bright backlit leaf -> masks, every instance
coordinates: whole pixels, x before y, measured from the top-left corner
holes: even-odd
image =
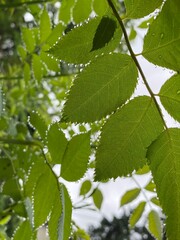
[[[143,166],[146,162],[146,154],[147,148],[157,137],[163,130],[163,124],[155,105],[153,101],[150,97],[145,96],[141,96],[134,99],[125,105],[119,110],[109,118],[105,125],[103,126],[99,145],[96,156],[96,179],[101,180],[110,178],[114,178],[132,173],[134,169],[138,169]]]
[[[50,18],[46,9],[44,8],[41,14],[40,19],[40,40],[42,44],[47,38],[50,35],[51,31],[51,23]]]
[[[114,28],[115,23],[117,25],[115,18],[107,17],[105,24],[102,28],[98,28],[102,20],[100,17],[96,17],[88,22],[72,30],[61,38],[56,45],[51,48],[48,52],[52,55],[58,59],[74,63],[86,63],[91,60],[98,55],[109,52],[113,51],[118,45],[122,34],[120,29],[116,29],[108,43],[106,38],[109,34],[109,29]],[[101,40],[102,44],[98,46],[104,46],[99,48],[93,51],[94,40],[95,34],[101,35],[101,39],[97,41]],[[97,31],[101,31],[98,34]],[[103,44],[107,43],[105,46]]]
[[[38,83],[40,83],[42,79],[43,74],[42,65],[41,59],[39,55],[35,54],[33,54],[32,61],[32,68],[35,80],[37,80]]]
[[[149,1],[139,0],[124,0],[125,5],[126,9],[126,17],[129,18],[141,18],[149,14],[155,10],[155,9],[160,7],[163,1],[164,0],[153,0]]]
[[[171,240],[180,239],[180,209],[179,205],[180,197],[180,160],[179,162],[180,156],[180,129],[172,128],[165,131],[159,136],[157,140],[153,142],[149,148],[147,156],[150,162],[150,166],[156,186],[158,196],[160,200],[163,210],[167,217],[166,224],[166,230],[168,239]]]
[[[144,212],[145,206],[146,206],[146,202],[141,202],[135,209],[131,215],[129,221],[130,227],[133,228],[141,217],[143,212]]]
[[[91,12],[91,7],[92,1],[90,0],[77,0],[75,3],[73,10],[73,19],[75,23],[79,23],[85,21],[89,16]]]
[[[170,115],[175,119],[180,122],[180,75],[178,74],[176,75],[175,75],[165,82],[165,83],[162,87],[159,94],[161,102]]]
[[[90,149],[90,135],[91,134],[87,133],[86,134],[82,134],[74,136],[69,142],[66,149],[65,153],[63,157],[61,168],[61,177],[69,181],[76,181],[83,177],[87,169],[88,161],[89,161]]]
[[[162,230],[161,221],[159,216],[157,212],[153,210],[149,213],[148,218],[148,228],[150,232],[152,235],[153,236],[158,240],[161,240],[162,238]]]
[[[22,35],[22,39],[25,45],[28,52],[31,53],[34,51],[36,45],[34,33],[31,29],[27,28],[23,28],[21,29]]]
[[[24,220],[26,221],[22,222],[15,232],[13,237],[12,240],[21,240],[19,239],[24,240],[31,239],[33,235],[32,232],[31,226],[29,221],[28,220]]]
[[[179,0],[167,0],[165,3],[161,12],[153,22],[150,26],[149,30],[144,40],[144,44],[143,55],[147,60],[153,63],[176,71],[180,71],[180,34],[179,27],[180,23],[179,12]]]
[[[130,190],[126,192],[125,193],[122,197],[120,202],[120,206],[122,206],[131,202],[137,198],[141,191],[141,189],[137,188]]]
[[[138,73],[135,65],[131,58],[127,55],[117,54],[116,53],[99,57],[86,67],[83,72],[78,75],[74,81],[74,84],[71,89],[69,94],[68,99],[65,105],[63,116],[66,121],[79,122],[92,122],[100,119],[115,110],[123,104],[132,94],[136,86]]]
[[[61,162],[66,149],[68,142],[64,134],[60,129],[58,125],[58,123],[54,123],[56,124],[51,125],[48,131],[47,136],[47,145],[51,155],[52,159],[52,163],[55,164],[60,164]]]

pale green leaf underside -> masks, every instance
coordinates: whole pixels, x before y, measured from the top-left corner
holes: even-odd
[[[96,189],[96,190],[93,195],[92,195],[95,206],[99,209],[101,208],[103,200],[103,196],[101,191],[98,189]]]
[[[155,9],[160,7],[163,1],[161,0],[152,0],[148,1],[140,0],[124,0],[126,9],[126,17],[129,18],[141,18],[149,14],[155,10]]]
[[[66,121],[77,122],[92,122],[100,119],[115,110],[123,104],[132,94],[136,86],[138,73],[135,65],[131,58],[127,55],[119,54],[115,53],[113,54],[105,55],[97,58],[89,65],[77,76],[71,89],[69,94],[68,99],[65,105],[63,116]]]
[[[87,134],[81,134],[76,136],[71,139],[67,146],[66,151],[63,158],[61,168],[61,177],[69,181],[76,181],[83,177],[87,169],[88,162],[90,153],[90,137],[89,133],[85,133]]]
[[[109,43],[105,45],[105,47],[92,51],[94,37],[98,27],[101,21],[101,17],[97,17],[82,25],[72,30],[67,34],[60,39],[58,43],[49,50],[49,53],[58,59],[74,63],[85,63],[94,58],[94,57],[103,53],[111,52],[112,51],[117,47],[120,40],[122,34],[120,29],[116,29],[116,30],[113,37]],[[110,28],[111,26],[111,22],[116,24],[116,20],[109,18],[110,20],[110,25],[107,25],[106,29]],[[104,37],[102,32],[102,38],[106,37],[106,34]]]
[[[121,199],[120,206],[122,206],[131,202],[138,197],[139,194],[141,190],[138,188],[137,188],[130,190],[125,192],[125,193],[122,197]]]
[[[54,123],[56,124],[51,125],[48,131],[47,136],[47,144],[49,151],[51,155],[53,165],[54,164],[60,164],[62,160],[64,154],[68,143],[67,139],[66,139],[64,134],[59,128],[58,123]]]
[[[32,235],[32,230],[30,224],[31,223],[27,220],[21,223],[21,224],[15,233],[12,239],[15,240],[21,240],[19,239],[24,240],[31,239]]]
[[[175,129],[169,129],[163,132],[153,144],[149,148],[147,156],[150,162],[150,167],[152,171],[153,177],[156,184],[157,192],[161,204],[164,212],[167,215],[166,226],[167,235],[169,240],[176,240],[180,239],[180,129],[173,128]]]
[[[101,180],[109,178],[114,178],[132,173],[134,169],[136,170],[145,165],[146,161],[146,154],[147,148],[156,137],[162,132],[163,128],[163,124],[155,105],[151,98],[146,96],[142,96],[136,98],[132,100],[109,118],[109,119],[102,129],[100,144],[97,151],[96,158],[96,179]]]
[[[180,33],[179,28],[180,24],[179,11],[179,0],[167,0],[163,7],[162,11],[159,15],[153,22],[150,26],[149,30],[145,38],[144,42],[143,55],[147,60],[155,64],[171,69],[178,71],[180,70]]]
[[[153,236],[158,240],[161,240],[162,238],[162,232],[161,221],[159,216],[157,212],[153,210],[149,213],[148,218],[148,228],[150,232],[152,235]]]
[[[141,202],[135,209],[131,215],[129,221],[130,227],[133,228],[141,217],[143,212],[144,212],[145,206],[146,206],[146,202]]]
[[[162,87],[159,94],[161,102],[170,115],[176,120],[180,122],[180,75],[178,74],[172,77],[168,80],[165,83]]]
[[[71,221],[72,209],[72,205],[70,197],[66,188],[63,184],[61,187],[62,205],[62,214],[59,222],[58,233],[58,239],[63,240],[68,240],[71,232]]]
[[[34,202],[34,223],[35,227],[39,227],[41,225],[45,222],[49,214],[52,209],[55,197],[57,197],[55,194],[57,191],[56,185],[57,186],[55,177],[54,176],[50,170],[50,169],[47,168],[47,171],[42,174],[39,178],[37,183],[33,194]]]

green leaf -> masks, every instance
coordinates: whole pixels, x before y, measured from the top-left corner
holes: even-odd
[[[58,230],[60,218],[63,213],[62,212],[62,205],[61,201],[60,196],[57,195],[56,199],[55,197],[55,202],[53,206],[52,212],[50,218],[48,222],[48,226],[50,239],[61,239],[59,238],[58,237]]]
[[[1,165],[0,170],[0,181],[1,181],[11,178],[13,175],[13,169],[11,163],[11,161],[7,158],[3,157],[5,158],[0,158],[0,167]]]
[[[141,168],[136,171],[137,176],[138,175],[142,175],[148,173],[149,173],[150,170],[148,165],[147,164],[145,165]]]
[[[86,63],[90,60],[91,60],[98,55],[112,51],[118,46],[122,33],[120,29],[116,29],[116,30],[110,41],[104,46],[105,42],[107,42],[106,34],[108,35],[109,28],[110,30],[113,25],[113,30],[115,23],[117,26],[116,20],[113,19],[115,18],[107,17],[106,20],[106,27],[104,24],[102,28],[98,28],[100,23],[102,19],[99,17],[97,17],[79,27],[75,28],[61,38],[58,43],[49,50],[49,53],[54,56],[58,59],[74,63]],[[101,31],[101,40],[103,44],[101,44],[105,47],[92,51],[94,38],[94,37],[97,31]],[[97,34],[100,35],[100,32]]]
[[[103,196],[101,191],[98,189],[96,189],[92,196],[93,198],[94,203],[97,208],[100,209],[101,209],[102,204],[103,200]]]
[[[153,197],[152,199],[151,197],[151,202],[158,206],[160,206],[160,203],[158,198],[157,197]]]
[[[2,218],[1,216],[0,222],[0,226],[6,225],[11,219],[11,215],[8,215]],[[0,237],[1,237],[1,236],[0,235]]]
[[[94,0],[93,3],[93,8],[97,15],[102,16],[103,16],[108,9],[108,5],[107,1],[101,0]]]
[[[82,134],[74,136],[70,141],[67,146],[66,151],[63,158],[61,168],[61,177],[62,177],[68,181],[76,181],[83,177],[87,169],[88,161],[89,161],[90,149],[90,135],[91,134],[87,133],[86,134]]]
[[[9,179],[5,182],[3,186],[2,193],[11,197],[16,201],[20,200],[21,198],[20,190],[20,186],[18,184],[18,180],[14,178],[11,178]]]
[[[132,94],[136,86],[138,73],[136,67],[131,59],[128,55],[124,55],[115,53],[113,54],[105,55],[97,58],[89,65],[77,76],[71,89],[69,94],[68,99],[65,105],[63,116],[66,121],[79,122],[92,122],[100,119],[113,111],[118,107],[122,105]]]
[[[149,30],[144,40],[144,44],[143,55],[147,60],[155,64],[178,71],[180,70],[180,60],[179,56],[180,52],[180,34],[179,27],[180,23],[179,12],[179,0],[172,1],[168,0],[165,3],[161,12],[153,22],[150,26]]]
[[[21,28],[22,35],[22,39],[25,45],[28,52],[31,53],[34,51],[36,44],[34,34],[32,30],[28,28]]]
[[[92,1],[90,0],[77,0],[75,3],[73,10],[73,19],[75,23],[79,23],[85,21],[89,16],[91,12],[91,5]]]
[[[43,52],[41,52],[40,57],[43,62],[44,62],[48,69],[56,72],[60,71],[60,69],[58,61],[56,59],[49,56],[48,55],[47,53]]]
[[[49,168],[47,168],[46,172],[43,173],[39,178],[34,190],[33,196],[34,198],[34,224],[36,228],[43,224],[46,221],[49,214],[52,209],[55,197],[56,197],[57,186],[57,182],[56,179]]]
[[[62,35],[63,32],[65,27],[64,27],[62,23],[58,23],[52,31],[47,40],[46,39],[46,43],[50,46],[54,45]],[[63,0],[63,2],[62,5],[64,2]]]
[[[150,166],[156,186],[158,196],[160,200],[163,210],[167,217],[166,224],[166,230],[168,239],[171,240],[180,239],[180,229],[179,225],[180,217],[180,210],[179,206],[180,198],[180,163],[179,159],[180,155],[180,129],[172,128],[164,131],[158,138],[149,148],[147,156],[150,162]]]
[[[43,74],[42,65],[41,59],[39,55],[33,54],[32,61],[32,68],[34,76],[34,77],[37,81],[39,83],[41,82]]]
[[[153,192],[157,191],[155,190],[156,188],[156,184],[155,186],[154,182],[152,182],[152,179],[145,187],[145,189],[149,191]]]
[[[153,236],[158,240],[161,240],[162,238],[162,230],[161,221],[159,216],[157,212],[153,210],[149,213],[148,218],[148,226],[149,224],[148,228],[150,232],[152,235]]]
[[[24,79],[27,85],[30,81],[31,77],[31,72],[30,67],[28,63],[25,63],[23,71]]]
[[[88,180],[87,180],[83,182],[80,189],[80,195],[86,195],[91,189],[92,185],[90,181]]]
[[[40,35],[40,42],[42,43],[47,39],[51,32],[51,22],[50,18],[46,9],[44,8],[40,16],[40,29],[39,27]]]
[[[136,170],[145,165],[147,147],[152,143],[163,130],[163,123],[153,101],[150,97],[145,96],[141,96],[134,99],[130,101],[108,119],[107,123],[103,126],[101,135],[100,144],[97,151],[96,158],[96,167],[95,171],[97,180],[101,180],[110,178],[114,178],[132,173],[133,170]]]
[[[153,0],[149,1],[139,0],[124,0],[125,5],[126,9],[126,18],[141,18],[149,14],[155,10],[155,9],[160,7],[163,1],[161,0]]]
[[[70,23],[71,17],[71,11],[75,1],[73,0],[66,0],[62,1],[59,13],[59,20],[63,21],[66,25],[69,21]]]
[[[120,204],[121,207],[126,204],[130,203],[131,202],[137,198],[141,191],[141,189],[137,188],[134,189],[126,191],[124,195],[122,196]]]
[[[26,50],[23,46],[19,45],[18,44],[17,50],[19,55],[23,62],[26,58],[27,54]]]
[[[165,83],[162,87],[159,94],[161,102],[170,115],[175,119],[180,122],[180,75],[178,74],[176,75],[175,75],[165,82]]]
[[[32,235],[32,231],[31,229],[30,222],[28,220],[24,220],[26,221],[22,222],[15,232],[13,237],[12,240],[21,240],[19,239],[24,240],[31,239]]]
[[[42,139],[45,139],[46,135],[47,126],[44,120],[40,115],[40,114],[34,111],[33,110],[30,114],[30,122],[35,129],[37,130],[40,135]]]
[[[65,186],[63,184],[61,187],[62,205],[62,213],[61,218],[59,223],[58,234],[58,239],[63,240],[68,240],[71,232],[71,224],[72,206],[71,200],[70,198],[67,190]]]
[[[146,204],[146,202],[141,202],[135,209],[131,215],[129,221],[130,227],[133,228],[139,220],[141,218],[142,214],[144,211]]]
[[[65,152],[68,142],[66,138],[65,137],[64,133],[60,130],[58,123],[53,123],[55,124],[51,125],[48,131],[47,136],[47,145],[52,158],[52,163],[55,164],[60,164],[62,161],[63,156]]]

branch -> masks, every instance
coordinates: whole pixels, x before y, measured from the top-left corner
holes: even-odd
[[[165,128],[168,129],[168,128],[162,114],[161,110],[153,92],[152,91],[145,76],[143,71],[136,57],[135,53],[134,53],[129,41],[127,32],[126,31],[125,27],[120,16],[113,3],[112,0],[107,0],[109,5],[113,12],[117,20],[118,21],[124,35],[124,36],[128,49],[133,60],[136,65],[137,69],[138,69],[140,74],[147,89],[150,95],[153,100],[161,118]]]

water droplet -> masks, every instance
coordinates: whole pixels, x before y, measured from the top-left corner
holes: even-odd
[[[160,33],[162,34],[160,36],[162,40],[164,37],[164,33]]]

